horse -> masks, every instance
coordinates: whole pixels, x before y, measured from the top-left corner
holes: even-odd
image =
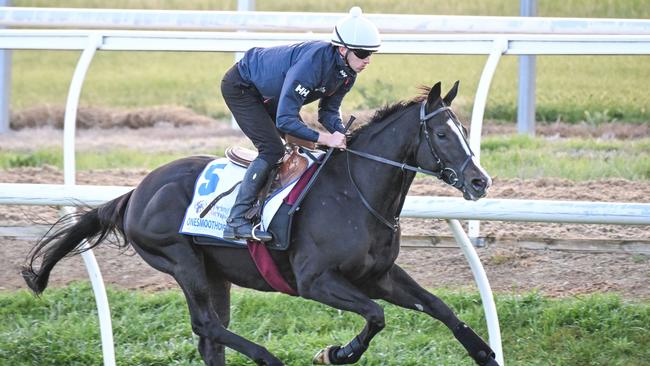
[[[353,364],[360,359],[373,339],[385,326],[384,311],[374,300],[381,299],[401,307],[425,313],[443,323],[479,366],[498,366],[493,350],[440,299],[421,287],[395,262],[400,248],[399,216],[410,186],[418,171],[434,175],[460,191],[466,200],[476,200],[484,196],[492,180],[480,165],[467,142],[466,131],[450,107],[458,92],[458,80],[443,98],[440,81],[432,87],[423,87],[422,94],[410,100],[398,102],[378,110],[368,123],[350,134],[346,149],[333,152],[295,214],[291,230],[290,247],[285,251],[270,251],[280,273],[299,296],[363,316],[366,322],[364,328],[345,345],[330,345],[318,352],[312,361],[317,364]],[[231,284],[266,292],[275,291],[260,274],[247,250],[194,244],[190,236],[177,232],[191,198],[197,177],[214,156],[192,156],[173,161],[150,172],[135,189],[94,209],[87,209],[52,226],[52,232],[35,244],[22,271],[26,283],[36,295],[45,291],[51,270],[63,258],[97,246],[115,233],[121,247],[131,245],[144,261],[156,269],[172,276],[181,288],[188,304],[192,329],[199,337],[198,350],[206,365],[225,365],[225,346],[241,353],[259,365],[278,366],[284,363],[265,348],[229,330]],[[37,270],[34,264],[40,259],[41,263]]]

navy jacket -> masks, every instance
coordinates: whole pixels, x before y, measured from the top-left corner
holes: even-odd
[[[343,98],[353,85],[357,74],[346,65],[345,61],[334,46],[327,42],[319,41],[312,41],[291,45],[266,48],[251,48],[237,64],[243,80],[254,85],[262,96],[267,109],[275,119],[277,128],[284,133],[315,142],[318,138],[318,133],[308,127],[301,121],[299,111],[304,104],[319,100],[318,121],[331,133],[335,131],[343,132],[344,128],[340,116],[339,109]]]

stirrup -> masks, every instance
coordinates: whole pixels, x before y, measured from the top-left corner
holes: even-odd
[[[261,222],[259,222],[259,223],[253,226],[251,230],[251,237],[255,240],[260,241],[264,241],[255,235],[256,230],[261,227]]]
[[[267,233],[268,235],[268,237],[260,238],[255,235],[256,231],[259,228],[261,228],[261,222],[259,222],[259,223],[253,226],[251,232],[251,237],[255,240],[262,242],[266,242],[271,240],[273,239],[271,234],[268,232],[260,230],[259,233]]]
[[[223,238],[227,240],[256,240],[262,242],[267,242],[273,240],[273,236],[270,232],[262,231],[258,231],[256,236],[256,230],[261,227],[261,224],[253,225],[250,231],[242,231],[239,227],[235,227],[229,226],[225,229],[223,234]]]

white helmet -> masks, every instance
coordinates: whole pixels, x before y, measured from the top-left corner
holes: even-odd
[[[351,49],[362,49],[374,52],[378,50],[381,44],[379,32],[376,26],[366,18],[362,14],[361,8],[355,6],[350,9],[349,15],[337,23],[332,33],[331,43],[338,46],[342,46]]]

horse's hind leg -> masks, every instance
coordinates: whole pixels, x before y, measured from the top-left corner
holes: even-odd
[[[208,279],[210,283],[211,292],[210,293],[211,301],[223,326],[228,329],[230,318],[230,292],[231,286],[230,282],[222,278],[221,274],[215,273],[210,273],[215,271],[210,271],[208,267]],[[206,337],[200,337],[198,349],[206,364],[212,366],[226,366],[225,355],[225,347],[221,344],[215,343]]]
[[[485,366],[498,366],[494,353],[487,343],[468,326],[458,319],[452,310],[441,300],[417,284],[401,267],[394,265],[388,273],[376,284],[376,288],[370,289],[379,297],[389,302],[402,307],[423,312],[441,321],[448,327],[478,365]]]
[[[260,365],[279,366],[284,364],[263,347],[227,330],[226,325],[219,315],[225,313],[223,308],[228,304],[221,297],[226,291],[226,281],[216,282],[209,279],[203,256],[199,251],[188,243],[179,243],[173,254],[176,261],[172,274],[184,292],[188,305],[191,318],[192,329],[200,338],[200,351],[205,363],[209,365],[224,365],[223,348],[219,344],[231,348],[247,356]],[[211,287],[215,284],[222,286],[217,288]]]
[[[193,245],[188,236],[177,234],[178,223],[182,222],[187,203],[187,198],[192,190],[194,179],[193,172],[182,167],[171,171],[169,175],[178,174],[174,179],[165,176],[167,183],[155,181],[162,178],[153,174],[149,175],[134,192],[127,211],[125,229],[127,235],[134,248],[147,263],[159,270],[173,276],[185,294],[190,314],[192,329],[200,338],[200,353],[208,365],[223,365],[223,349],[219,345],[231,348],[247,356],[259,364],[278,366],[283,364],[264,348],[227,330],[225,324],[229,319],[221,319],[219,315],[228,314],[222,309],[228,305],[222,296],[227,293],[225,281],[218,282],[209,279],[215,274],[205,268],[211,265],[204,252],[208,250],[217,250]],[[155,187],[143,188],[148,184]]]

